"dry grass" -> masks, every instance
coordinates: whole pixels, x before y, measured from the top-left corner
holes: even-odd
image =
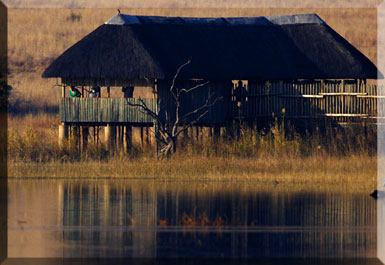
[[[237,157],[254,158],[267,157],[283,159],[287,157],[302,157],[319,156],[332,157],[358,155],[365,156],[372,156],[376,154],[377,140],[377,130],[375,126],[369,127],[359,126],[344,128],[315,129],[312,133],[300,132],[288,122],[275,120],[270,126],[263,129],[251,128],[246,125],[241,125],[238,130],[235,123],[232,134],[222,129],[222,138],[217,142],[209,133],[209,128],[201,128],[198,138],[191,130],[178,138],[178,152],[173,156],[184,157],[219,157],[228,158]],[[58,142],[58,128],[59,120],[57,116],[45,114],[34,115],[28,114],[22,117],[18,116],[8,118],[9,129],[8,134],[8,149],[9,159],[13,161],[33,161],[37,162],[58,161],[87,161],[91,160],[106,161],[116,158],[125,157],[132,159],[153,157],[153,148],[154,140],[152,132],[149,130],[150,139],[141,141],[140,130],[133,128],[133,146],[129,154],[125,155],[121,149],[111,152],[107,151],[107,145],[104,140],[103,129],[100,133],[100,142],[94,143],[92,136],[94,131],[90,130],[87,149],[82,151],[72,138],[60,149]],[[144,139],[147,134],[144,130]]]
[[[377,180],[377,162],[376,157],[360,156],[354,156],[335,158],[320,156],[313,156],[306,158],[287,158],[283,159],[259,158],[212,158],[208,159],[203,157],[177,158],[166,161],[158,161],[146,158],[136,159],[115,158],[107,162],[93,162],[95,161],[69,163],[53,162],[43,164],[22,162],[14,163],[9,163],[9,176],[15,178],[44,178],[51,179],[55,178],[78,179],[76,180],[95,178],[101,179],[105,178],[112,179],[147,179],[189,181],[195,180],[204,181],[222,181],[255,183],[255,185],[261,184],[294,185],[309,185],[319,187],[334,186],[342,189],[347,187],[353,190],[370,190],[376,188]]]

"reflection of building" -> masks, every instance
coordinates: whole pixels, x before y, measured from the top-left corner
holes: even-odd
[[[278,256],[356,256],[375,255],[375,230],[369,230],[376,225],[375,202],[367,195],[315,193],[259,192],[243,192],[236,190],[223,190],[220,185],[208,193],[201,191],[199,184],[190,184],[184,188],[166,188],[142,182],[131,181],[118,183],[111,182],[99,183],[60,183],[58,193],[60,224],[66,227],[82,227],[63,232],[63,240],[67,248],[63,255],[133,256],[137,257],[189,256],[199,255],[206,256]],[[182,216],[187,215],[195,221],[199,221],[204,213],[211,222],[220,216],[223,220],[223,226],[208,225],[203,227],[183,223]],[[167,227],[158,224],[165,219]]]
[[[118,252],[122,250],[126,253],[131,253],[135,256],[142,256],[147,257],[154,256],[154,250],[156,250],[156,231],[152,230],[146,232],[146,227],[153,227],[157,225],[156,212],[157,214],[155,194],[146,192],[129,187],[110,185],[106,183],[99,185],[98,183],[86,184],[60,186],[59,191],[59,201],[62,201],[62,213],[57,214],[62,218],[62,226],[80,226],[84,227],[84,231],[80,230],[72,231],[64,234],[64,240],[68,242],[76,242],[79,244],[91,245],[110,248],[104,251]],[[87,230],[93,228],[97,228],[92,231]],[[124,228],[129,229],[126,232]],[[138,231],[134,230],[138,227]]]

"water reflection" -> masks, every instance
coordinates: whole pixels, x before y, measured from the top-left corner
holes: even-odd
[[[279,186],[266,186],[217,182],[172,182],[142,181],[92,181],[88,182],[68,181],[9,181],[9,256],[18,257],[24,256],[65,257],[82,256],[189,257],[376,257],[376,201],[366,194],[343,192],[311,192]]]

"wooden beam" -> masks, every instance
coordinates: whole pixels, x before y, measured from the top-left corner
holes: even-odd
[[[319,93],[320,96],[364,96],[368,95],[368,93],[364,93],[348,92],[332,92],[328,93]]]
[[[318,95],[307,95],[303,94],[293,95],[278,95],[278,97],[289,98],[323,98],[323,97],[325,93]]]

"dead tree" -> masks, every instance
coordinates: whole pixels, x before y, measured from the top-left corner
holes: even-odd
[[[209,108],[215,105],[218,100],[222,99],[222,97],[217,97],[208,90],[208,94],[205,103],[187,113],[181,114],[182,105],[181,98],[183,95],[188,94],[209,84],[209,81],[200,83],[190,88],[177,88],[176,81],[182,69],[191,63],[191,59],[179,67],[176,72],[171,83],[169,90],[170,95],[175,105],[175,119],[173,119],[171,113],[169,113],[169,108],[164,108],[164,118],[161,117],[160,112],[163,105],[161,96],[159,96],[159,91],[153,89],[153,93],[156,95],[157,101],[157,106],[156,110],[153,110],[148,107],[144,100],[139,97],[138,103],[134,103],[127,101],[129,105],[136,108],[141,112],[146,114],[152,117],[154,121],[154,133],[157,144],[160,144],[160,153],[167,157],[176,152],[177,142],[179,135],[197,123],[209,112]]]

